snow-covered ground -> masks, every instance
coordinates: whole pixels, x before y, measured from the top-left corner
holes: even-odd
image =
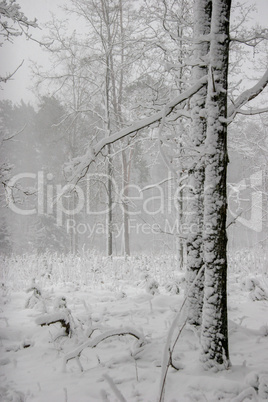
[[[95,255],[75,257],[58,257],[49,254],[41,256],[25,256],[1,260],[0,361],[0,401],[70,402],[113,401],[158,401],[160,393],[160,380],[163,373],[161,366],[168,331],[176,314],[179,310],[184,297],[185,282],[183,273],[177,271],[175,258],[168,256],[150,258],[145,256],[111,260]],[[169,368],[165,388],[165,401],[259,401],[268,399],[268,301],[264,299],[268,293],[268,268],[242,259],[231,258],[228,289],[229,297],[229,319],[231,370],[215,373],[203,371],[199,359],[199,341],[197,332],[186,325],[176,345],[173,357],[174,363],[179,369]],[[41,324],[61,319],[70,326],[70,336],[65,336],[66,329],[59,323],[41,326]],[[112,335],[119,331],[127,334],[123,336],[114,335],[102,340],[102,334]],[[85,343],[88,347],[78,348]]]

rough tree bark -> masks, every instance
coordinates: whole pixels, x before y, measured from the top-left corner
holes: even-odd
[[[191,167],[189,173],[187,208],[187,220],[189,231],[187,238],[187,277],[188,297],[187,301],[188,315],[188,323],[195,325],[201,325],[202,318],[204,278],[204,274],[200,274],[195,286],[191,286],[199,271],[203,266],[203,241],[202,236],[203,226],[203,200],[205,173],[204,166],[199,160],[192,169]],[[197,64],[193,67],[192,76],[193,84],[207,74],[206,58],[209,50],[209,41],[200,39],[200,38],[210,34],[211,20],[212,0],[196,0],[194,4],[194,44],[193,53],[194,59]],[[204,111],[207,92],[207,86],[203,86],[191,99],[191,144],[199,159],[205,141],[207,124],[202,112]]]
[[[212,0],[212,17],[210,39],[208,92],[206,104],[207,122],[207,134],[205,144],[205,181],[204,204],[204,252],[205,274],[204,299],[201,336],[202,353],[201,358],[205,368],[217,370],[229,367],[228,333],[227,314],[227,293],[226,289],[227,273],[227,249],[226,222],[227,201],[226,194],[226,176],[228,159],[227,152],[227,90],[228,68],[229,38],[229,23],[231,0]]]

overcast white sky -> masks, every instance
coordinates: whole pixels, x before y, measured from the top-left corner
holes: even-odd
[[[31,77],[30,70],[31,60],[36,61],[40,64],[46,63],[46,56],[37,43],[25,40],[25,38],[21,37],[14,40],[14,45],[5,45],[0,49],[1,55],[1,59],[0,74],[2,75],[14,71],[19,64],[24,60],[23,65],[15,75],[13,80],[5,84],[0,92],[0,99],[10,99],[16,103],[22,99],[27,102],[34,102],[34,97],[31,88]],[[63,14],[59,7],[69,0],[17,0],[17,3],[21,5],[21,9],[29,19],[37,18],[41,28],[45,22],[49,21],[51,11],[59,17]],[[256,21],[260,23],[264,26],[268,26],[267,22],[268,10],[268,0],[246,0],[245,2],[252,4],[256,2],[257,10],[255,17]],[[41,40],[44,31],[34,29],[32,32],[35,37]]]

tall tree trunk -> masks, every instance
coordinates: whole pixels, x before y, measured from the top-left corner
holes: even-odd
[[[204,208],[204,246],[205,280],[201,338],[202,353],[201,358],[206,369],[219,369],[228,368],[229,364],[228,337],[226,281],[227,281],[227,247],[226,224],[227,201],[226,194],[226,178],[228,158],[227,153],[227,90],[228,68],[229,38],[229,23],[231,0],[213,0],[211,31],[210,37],[211,41],[210,48],[210,71],[208,83],[208,91],[206,107],[207,117],[207,134],[205,146],[205,156],[206,160],[205,177]]]
[[[111,36],[111,26],[109,10],[109,3],[105,0],[101,0],[102,15],[107,31],[107,41],[104,40],[103,45],[105,52],[106,73],[105,92],[106,127],[107,136],[111,136],[111,118],[112,94],[111,94],[113,86],[112,84],[113,78],[113,55],[112,51],[113,47]],[[111,149],[112,147],[110,143],[107,148],[108,148],[107,165],[107,185],[108,201],[107,224],[108,233],[107,236],[107,255],[111,257],[113,254],[113,216],[112,209],[113,211],[112,186],[112,179],[113,173],[112,164]]]
[[[263,185],[262,200],[263,198],[262,205],[262,220],[263,234],[262,247],[264,254],[265,258],[267,257],[268,243],[268,158],[265,158],[266,163],[263,169],[263,178],[264,182]]]
[[[112,168],[111,145],[110,143],[107,148],[108,148],[107,165],[107,195],[108,199],[107,206],[108,209],[107,214],[107,255],[112,257],[113,251],[113,231],[112,233],[113,225],[113,219],[112,208],[113,204],[112,195],[112,175],[113,173]],[[107,136],[110,136],[111,132],[110,99],[109,100],[110,82],[110,68],[109,57],[107,57],[106,62],[106,89],[105,98],[106,120],[106,124]]]
[[[112,256],[113,254],[113,216],[112,212],[113,208],[112,189],[112,159],[110,155],[111,149],[110,143],[108,146],[108,153],[107,162],[108,164],[107,169],[108,181],[107,185],[108,195],[108,205],[107,226],[108,230],[107,243],[107,252],[108,256]]]
[[[128,189],[129,183],[129,168],[127,160],[126,150],[122,150],[123,180],[123,226],[124,254],[126,256],[130,256],[130,249],[129,222],[128,205],[129,187]]]
[[[195,163],[195,167],[190,168],[188,187],[188,211],[187,218],[189,231],[187,239],[187,274],[188,296],[187,302],[188,312],[188,322],[194,325],[201,325],[202,318],[204,278],[204,274],[200,273],[196,281],[194,286],[191,286],[201,268],[203,267],[203,241],[202,237],[203,227],[203,200],[205,173],[204,167],[200,160]],[[199,41],[201,37],[210,33],[212,0],[196,0],[194,4],[194,47],[193,52],[196,63],[200,63],[193,67],[192,77],[193,83],[207,74],[207,67],[199,65],[204,64],[209,50],[209,44],[208,40]],[[191,98],[191,141],[194,149],[197,150],[197,155],[200,155],[205,141],[207,124],[202,112],[205,106],[207,91],[207,87],[204,87]]]
[[[177,202],[177,216],[179,225],[182,229],[183,221],[183,207],[184,207],[183,203],[184,191],[182,185],[181,187],[182,165],[178,173],[177,178],[179,188]],[[178,82],[177,84],[180,92],[183,92],[183,75],[184,53],[184,49],[183,42],[181,39],[179,42],[179,53],[178,60],[181,65],[178,71]],[[178,236],[177,238],[178,264],[178,269],[182,272],[184,265],[184,255],[185,241],[182,237]],[[184,32],[184,27],[178,24],[178,38],[182,39]],[[179,147],[179,158],[181,158],[183,149],[182,136],[183,135],[179,134],[180,138]],[[185,11],[185,4],[182,0],[181,9],[181,14],[184,15]]]
[[[184,239],[180,237],[178,237],[177,242],[177,250],[178,264],[178,268],[181,272],[182,271],[184,266],[184,242],[183,244]],[[182,188],[178,191],[177,202],[177,216],[179,227],[182,227],[183,221],[183,192]],[[180,186],[181,174],[179,171],[177,179],[178,183],[178,186]]]
[[[127,150],[122,150],[122,159],[123,189],[123,232],[124,256],[130,256],[130,243],[129,222],[128,199],[129,192],[130,174],[131,157],[132,153],[131,150],[128,154]],[[115,107],[118,123],[118,127],[123,128],[123,114],[122,110],[123,94],[124,74],[125,52],[125,30],[123,22],[123,5],[122,0],[119,0],[119,22],[120,26],[121,46],[120,53],[121,63],[121,67],[118,88],[118,98]],[[114,85],[114,94],[115,92],[116,85]]]

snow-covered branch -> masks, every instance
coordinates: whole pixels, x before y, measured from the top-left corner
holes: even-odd
[[[267,86],[268,82],[268,68],[265,73],[261,79],[252,87],[246,90],[241,94],[238,97],[232,106],[229,108],[228,113],[228,123],[232,122],[236,115],[240,111],[242,106],[243,106],[251,100],[258,96],[264,89]]]
[[[0,75],[0,82],[4,82],[5,83],[12,78],[23,64],[24,63],[24,59],[17,68],[11,73],[10,73],[4,77],[1,77]]]
[[[231,36],[230,41],[237,42],[253,47],[255,47],[263,40],[267,40],[268,38],[268,30],[266,29],[264,29],[259,32],[256,32],[253,36],[247,37],[232,37]]]
[[[38,28],[37,20],[35,19],[31,21],[24,14],[21,10],[20,5],[16,3],[16,0],[0,0],[0,45],[6,41],[13,43],[13,38],[23,35],[25,35],[27,39],[31,39],[34,40],[28,32],[29,28]],[[7,79],[2,78],[1,81],[6,81]],[[38,40],[37,42],[41,44]],[[13,73],[11,76],[15,74]]]
[[[14,1],[9,0],[2,0],[0,3],[0,13],[1,17],[0,28],[0,36],[6,40],[11,40],[11,37],[22,35],[24,29],[22,28],[27,28],[31,27],[35,28],[38,27],[36,19],[32,21],[28,20],[28,19],[21,10],[21,6]],[[15,28],[13,24],[18,24]]]
[[[48,46],[48,44],[43,43],[35,39],[29,32],[29,28],[38,28],[37,19],[29,20],[21,10],[21,6],[15,2],[17,0],[0,0],[0,47],[5,41],[13,43],[13,39],[19,36],[23,35],[29,40],[37,42],[38,44]],[[0,81],[5,83],[14,76],[14,75],[24,62],[22,61],[20,65],[16,68],[14,72],[10,73],[3,77],[0,76]]]
[[[236,112],[236,114],[249,115],[254,115],[258,114],[267,113],[268,111],[268,107],[264,108],[256,109],[251,108],[247,110],[242,109],[238,109]]]
[[[2,143],[2,142],[11,140],[18,135],[23,132],[26,127],[26,124],[25,124],[22,129],[21,129],[13,134],[7,137],[4,137],[2,140],[1,145]]]
[[[189,119],[191,118],[191,114],[190,111],[182,109],[183,110],[179,110],[175,113],[174,114],[171,118],[167,120],[171,122],[176,120],[182,117],[187,118],[185,119]]]
[[[60,311],[50,314],[42,315],[36,319],[36,323],[41,326],[49,325],[54,324],[58,322],[65,328],[65,330],[66,335],[70,335],[70,319],[69,314],[64,311]]]
[[[233,402],[240,402],[244,401],[249,398],[254,401],[257,402],[258,400],[258,396],[254,388],[253,387],[249,387],[244,390],[237,396],[230,401]]]
[[[145,187],[141,189],[140,188],[140,193],[144,192],[144,191],[152,189],[161,185],[171,180],[173,180],[173,177],[168,177],[164,179],[157,183],[152,184]]]
[[[180,336],[182,331],[186,324],[188,318],[184,319],[180,325],[180,323],[182,316],[182,312],[188,298],[188,295],[203,272],[204,270],[204,265],[199,271],[194,280],[189,288],[177,314],[176,314],[168,333],[163,355],[162,362],[162,369],[160,383],[160,387],[159,402],[163,402],[165,385],[167,376],[167,373],[172,361],[172,355],[174,351],[177,342]],[[173,337],[175,330],[177,331],[175,338],[174,340]],[[181,329],[178,331],[178,327]]]
[[[98,344],[106,339],[111,337],[113,336],[117,336],[130,335],[134,337],[139,341],[139,343],[140,347],[143,343],[144,345],[145,340],[144,336],[135,329],[133,328],[120,328],[122,329],[109,330],[93,339],[90,339],[78,347],[73,351],[67,354],[64,359],[64,366],[63,368],[65,372],[67,362],[72,359],[76,359],[77,363],[78,361],[79,368],[83,371],[81,364],[78,360],[83,350],[88,347],[95,348]]]
[[[70,180],[71,184],[76,184],[86,173],[89,167],[96,157],[106,145],[113,143],[136,132],[153,124],[159,121],[163,118],[163,110],[155,113],[151,116],[136,121],[129,126],[109,136],[104,138],[96,145],[94,149],[89,149],[85,155],[81,157],[78,165]],[[168,116],[174,109],[177,106],[183,102],[188,99],[201,89],[207,82],[207,75],[196,82],[196,84],[176,97],[168,103],[165,107],[165,116]]]

